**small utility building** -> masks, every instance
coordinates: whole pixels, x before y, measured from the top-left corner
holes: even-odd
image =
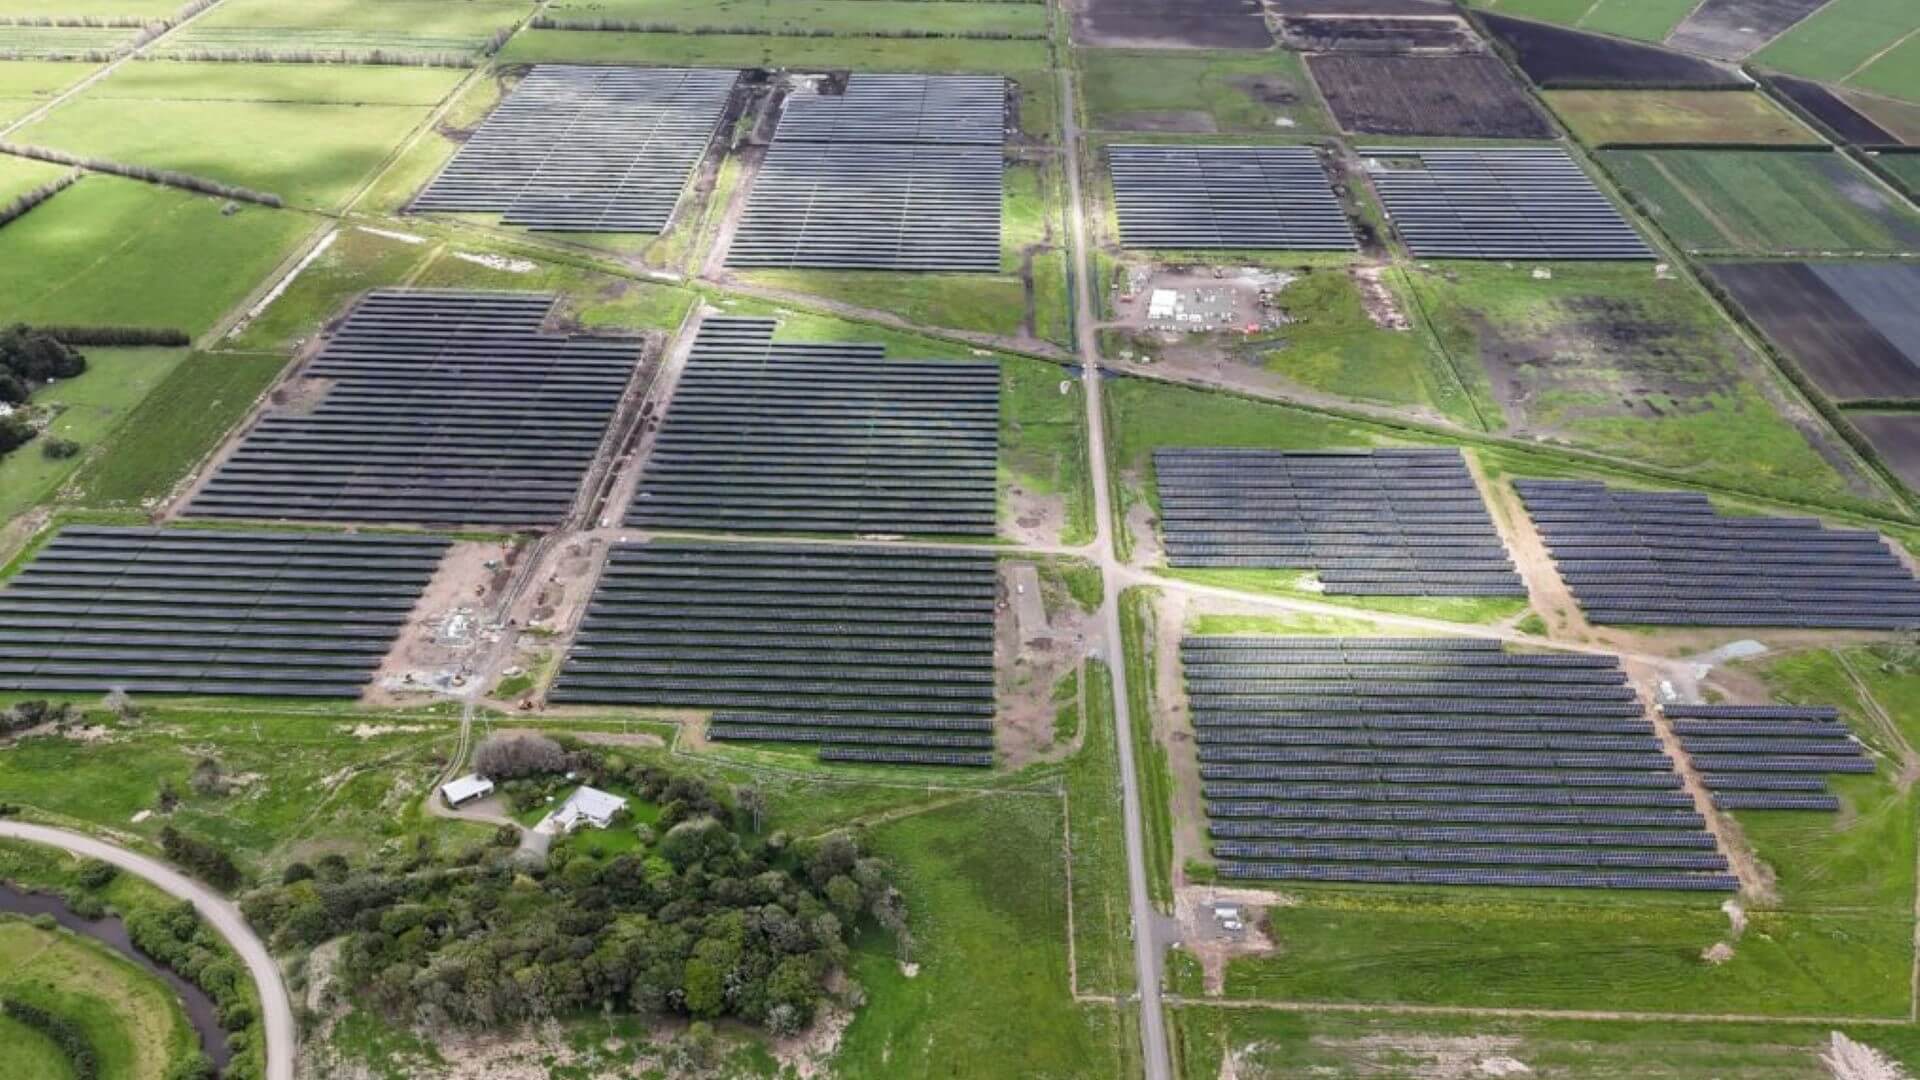
[[[476,774],[469,774],[450,781],[440,789],[443,799],[450,808],[457,808],[465,804],[490,795],[494,790],[494,783]]]

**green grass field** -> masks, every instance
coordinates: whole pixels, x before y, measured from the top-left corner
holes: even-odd
[[[289,351],[318,332],[324,322],[341,314],[351,297],[372,287],[401,284],[414,269],[431,259],[436,248],[427,242],[411,243],[352,227],[342,228],[324,253],[305,267],[291,285],[237,335],[220,342],[220,348],[261,351]]]
[[[1603,152],[1603,161],[1677,242],[1691,250],[1770,254],[1849,252],[1899,252],[1920,250],[1920,215],[1899,203],[1843,156],[1835,153],[1665,150]]]
[[[1821,137],[1758,92],[1561,90],[1545,92],[1544,98],[1578,139],[1592,147],[1615,143],[1687,143],[1716,142],[1789,145],[1823,143]]]
[[[1002,492],[1015,485],[1033,494],[1058,498],[1062,506],[1061,544],[1078,544],[1093,539],[1092,501],[1087,454],[1086,412],[1083,385],[1054,364],[1004,357],[1002,367],[999,482]],[[1009,513],[1003,498],[1002,515]]]
[[[1228,133],[1325,134],[1334,129],[1299,56],[1285,52],[1227,52],[1078,49],[1073,53],[1088,127],[1097,131],[1195,131]]]
[[[1046,42],[954,39],[903,39],[528,30],[516,35],[499,54],[501,63],[559,62],[738,67],[843,68],[874,71],[984,73],[1046,70]]]
[[[185,4],[180,0],[0,0],[0,19],[59,17],[89,17],[93,18],[130,17],[158,20],[173,16]]]
[[[71,171],[68,167],[31,159],[6,156],[0,156],[0,205],[5,205],[17,197],[33,189],[56,180]]]
[[[275,379],[288,361],[284,355],[193,354],[184,360],[129,413],[96,454],[90,454],[73,476],[71,505],[103,509],[141,509],[164,495],[211,451]]]
[[[1912,101],[1920,101],[1920,38],[1910,34],[1897,45],[1880,56],[1850,79],[1849,83],[1862,89]]]
[[[920,0],[713,0],[707,4],[689,5],[679,0],[558,0],[545,8],[543,14],[561,23],[609,20],[683,29],[721,27],[773,34],[814,31],[852,36],[910,30],[931,33],[1001,33],[1028,36],[1047,32],[1047,8],[1040,3]]]
[[[1899,50],[1887,51],[1916,29],[1910,0],[1834,0],[1757,52],[1751,59],[1758,65],[1829,82],[1855,82],[1864,67],[1871,71],[1877,56],[1883,60],[1895,57]],[[1920,75],[1908,60],[1905,72],[1886,71],[1879,79],[1895,85],[1875,88],[1911,100],[1920,100]]]
[[[0,1016],[0,1075],[43,1078],[47,1080],[70,1080],[74,1075],[73,1067],[57,1045],[36,1030],[4,1016]]]
[[[167,40],[164,51],[176,54],[200,50],[360,51],[371,50],[418,54],[471,54],[480,51],[497,31],[511,27],[531,12],[529,0],[461,0],[451,3],[428,0],[227,0],[177,37]]]
[[[376,171],[429,112],[435,87],[443,96],[462,76],[456,71],[384,67],[336,68],[281,65],[209,65],[157,63],[137,66],[126,84],[111,78],[16,134],[17,141],[54,147],[78,154],[184,172],[279,195],[293,206],[335,208]],[[243,97],[248,93],[291,95],[283,98]],[[263,81],[250,92],[244,83],[254,77]],[[396,98],[408,104],[379,104]]]
[[[1581,29],[1657,42],[1661,40],[1698,5],[1698,0],[1469,0],[1472,6],[1500,13],[1577,27]]]
[[[14,916],[0,916],[0,995],[37,1006],[79,1026],[99,1057],[101,1077],[119,1080],[166,1080],[171,1065],[197,1048],[197,1042],[177,998],[166,984],[105,947],[64,931],[42,930]]]
[[[130,325],[179,328],[195,334],[205,331],[270,272],[315,224],[302,214],[247,205],[225,215],[220,200],[115,177],[89,176],[0,232],[0,322]]]
[[[0,55],[16,58],[62,59],[110,53],[132,39],[136,32],[133,28],[0,25]]]
[[[1920,197],[1920,153],[1908,154],[1881,154],[1876,159],[1878,163],[1896,178],[1910,197]]]
[[[60,409],[39,441],[32,442],[0,458],[0,521],[6,520],[47,498],[86,461],[84,455],[98,453],[134,408],[178,367],[186,355],[184,350],[86,348],[89,370],[79,377],[50,385],[33,395],[33,404]],[[40,450],[49,436],[79,443],[83,455],[60,460],[48,459]]]
[[[96,65],[72,62],[19,60],[0,63],[0,124],[9,123],[29,112],[96,69]]]

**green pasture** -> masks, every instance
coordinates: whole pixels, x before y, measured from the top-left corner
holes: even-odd
[[[28,113],[95,70],[95,65],[77,62],[16,60],[0,62],[0,124],[9,123]]]
[[[174,992],[165,983],[106,947],[65,931],[42,929],[16,916],[0,916],[0,996],[37,1006],[79,1027],[98,1057],[102,1080],[170,1080],[172,1064],[197,1050],[197,1039]]]
[[[38,1077],[48,1080],[70,1080],[74,1075],[73,1067],[57,1045],[40,1032],[8,1017],[0,1016],[0,1075]]]
[[[62,175],[71,171],[68,167],[24,158],[0,156],[0,206],[4,206],[16,198],[34,189],[59,179]]]
[[[174,61],[141,61],[123,65],[86,91],[86,100],[243,102],[436,107],[466,74],[457,70],[423,67],[253,63],[201,63]]]
[[[499,54],[502,63],[564,62],[747,68],[752,67],[828,68],[899,72],[984,73],[1046,70],[1049,52],[1044,41],[975,40],[952,38],[904,39],[866,38],[526,30],[516,35]]]
[[[1908,154],[1881,154],[1876,159],[1877,163],[1896,178],[1910,198],[1920,198],[1920,153]]]
[[[226,0],[177,37],[164,42],[166,52],[189,53],[195,50],[366,51],[437,54],[473,54],[485,47],[496,32],[511,27],[531,12],[532,4],[523,0],[265,0]]]
[[[718,0],[691,6],[679,0],[555,0],[542,13],[562,24],[607,20],[681,29],[716,27],[772,34],[818,32],[849,36],[906,31],[933,33],[985,33],[1039,35],[1047,33],[1047,7],[1038,3],[967,0]]]
[[[187,355],[184,349],[112,349],[91,347],[84,349],[89,369],[81,376],[44,387],[33,395],[33,405],[58,409],[41,438],[0,457],[0,521],[4,521],[46,499],[83,463],[85,456],[99,452],[137,405],[173,372]],[[47,458],[42,451],[50,437],[79,443],[82,455],[58,460]]]
[[[1602,161],[1679,244],[1691,250],[1768,254],[1860,252],[1900,252],[1920,250],[1920,214],[1902,204],[1838,153],[1693,150],[1603,151]]]
[[[434,256],[436,247],[423,239],[416,244],[370,232],[364,227],[340,227],[334,240],[320,256],[305,266],[295,280],[237,335],[220,343],[228,350],[290,351],[317,334],[326,321],[341,315],[354,296],[369,289],[401,284],[411,272]]]
[[[26,216],[0,230],[0,322],[174,327],[195,334],[203,332],[258,284],[313,226],[311,218],[293,212],[243,204],[226,214],[221,200],[116,177],[90,175]]]
[[[1087,126],[1098,131],[1193,130],[1224,133],[1325,134],[1334,129],[1299,55],[1282,51],[1272,52],[1098,49],[1078,49],[1073,53]]]
[[[1569,26],[1591,31],[1656,42],[1663,40],[1698,4],[1698,0],[1468,0],[1472,6],[1499,13]]]
[[[131,41],[138,30],[127,27],[84,27],[13,25],[0,24],[0,55],[12,58],[33,58],[56,59],[97,53],[106,54]]]
[[[143,64],[128,86],[141,97],[120,97],[113,79],[69,102],[16,134],[16,140],[124,163],[178,171],[278,195],[294,206],[335,208],[374,173],[428,115],[430,105],[342,104],[336,101],[199,99],[194,96],[204,85],[231,96],[237,82],[254,75],[294,93],[318,94],[319,75],[339,80],[332,94],[417,99],[426,85],[452,86],[460,76],[454,72],[386,67],[289,69],[286,65],[235,65],[211,73],[202,65]]]
[[[1799,145],[1824,143],[1821,137],[1759,92],[1663,90],[1643,91],[1615,90],[1562,90],[1544,92],[1543,97],[1578,139],[1592,147],[1615,143],[1689,143],[1716,142],[1758,144]]]
[[[1899,54],[1896,43],[1911,38],[1916,26],[1911,0],[1833,0],[1754,54],[1752,60],[1758,65],[1829,82],[1859,83],[1862,75]],[[1886,84],[1874,88],[1911,100],[1920,100],[1920,74],[1909,61],[1903,73],[1890,68],[1876,78]]]
[[[142,509],[167,495],[245,416],[255,402],[278,377],[288,358],[282,355],[192,353],[131,409],[98,450],[87,455],[71,479],[68,504],[97,509]]]
[[[161,20],[175,15],[185,4],[185,0],[0,0],[0,20],[34,18],[138,18],[148,20]]]

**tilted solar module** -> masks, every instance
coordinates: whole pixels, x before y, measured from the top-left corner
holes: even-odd
[[[433,536],[68,526],[60,531],[0,592],[0,690],[59,692],[127,691],[176,694],[356,697],[378,667],[443,559],[449,541]]]
[[[300,374],[321,381],[318,405],[267,410],[187,504],[189,517],[479,524],[510,526],[551,525],[565,517],[642,356],[642,341],[550,334],[541,328],[556,299],[547,294],[380,290],[361,300]]]
[[[1000,77],[854,74],[841,95],[794,92],[786,98],[776,136],[753,178],[745,212],[727,253],[727,266],[742,268],[857,269],[994,272],[1001,270],[1006,81]]]
[[[1588,887],[1732,888],[1727,863],[1614,656],[1508,653],[1497,640],[1190,636],[1181,649],[1213,854],[1224,876],[1259,879]],[[1580,874],[1496,870],[1491,867],[1564,867]],[[1559,710],[1605,709],[1605,717],[1563,716]]]
[[[615,545],[578,634],[548,698],[555,703],[597,703],[715,710],[708,734],[718,739],[822,743],[822,760],[991,765],[997,572],[992,551],[800,544],[709,544],[656,540]],[[934,663],[898,663],[929,654]],[[672,645],[672,659],[659,656],[661,645]]]
[[[701,326],[629,508],[629,521],[649,527],[741,532],[904,533],[992,536],[996,531],[1000,372],[997,362],[887,360],[882,345],[775,341],[773,320],[708,317]]]
[[[1356,149],[1368,162],[1367,173],[1393,225],[1417,258],[1614,260],[1654,259],[1655,254],[1625,217],[1564,150],[1557,148],[1493,148],[1451,149],[1375,146]]]
[[[1721,515],[1704,495],[1688,492],[1645,492],[1613,488],[1594,481],[1516,480],[1515,487],[1577,603],[1593,623],[1885,629],[1920,628],[1920,584],[1881,536],[1864,530],[1827,529],[1817,519]],[[1731,716],[1702,706],[1674,706],[1667,713],[1675,718]],[[1790,708],[1759,707],[1740,719],[1795,718]]]
[[[1310,250],[1356,250],[1358,245],[1352,228],[1313,147],[1193,146],[1115,144],[1107,148],[1122,245],[1133,248]]]
[[[1315,571],[1327,592],[1351,595],[1466,595],[1523,597],[1527,594],[1461,455],[1456,450],[1396,450],[1304,453],[1257,450],[1168,448],[1156,451],[1154,462],[1161,512],[1161,529],[1170,565],[1177,567],[1247,566]]]
[[[736,71],[538,64],[464,144],[434,181],[413,200],[413,211],[501,214],[505,223],[545,231],[598,232],[659,232],[665,229],[692,172],[703,156],[724,116],[738,76]]]

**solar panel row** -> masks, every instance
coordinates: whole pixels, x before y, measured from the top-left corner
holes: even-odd
[[[417,211],[502,213],[505,223],[546,231],[659,232],[665,229],[693,168],[700,162],[726,111],[738,72],[721,70],[537,65],[464,144],[450,163],[411,205]]]
[[[868,548],[818,544],[704,544],[659,540],[615,546],[571,651],[548,698],[555,703],[599,703],[717,710],[708,731],[715,739],[823,743],[822,759],[943,764],[991,764],[996,566],[991,552],[954,549]],[[901,664],[901,656],[936,655],[938,663]],[[658,655],[663,644],[676,650],[670,661]]]
[[[1453,150],[1403,147],[1361,147],[1356,151],[1367,160],[1367,172],[1399,234],[1416,257],[1505,259],[1512,258],[1588,260],[1651,259],[1655,255],[1628,221],[1569,156],[1559,148],[1486,148]]]
[[[360,302],[302,375],[325,382],[319,405],[266,412],[186,507],[192,517],[485,524],[515,526],[556,524],[568,512],[643,351],[640,342],[545,333],[541,328],[556,299],[546,294],[378,290]]]
[[[1826,774],[1872,774],[1877,767],[1831,706],[1673,705],[1662,707],[1681,744],[1718,804],[1727,809],[1838,809],[1838,800],[1827,791]]]
[[[1454,450],[1385,450],[1368,453],[1296,453],[1254,450],[1169,448],[1155,452],[1162,532],[1170,564],[1177,567],[1253,566],[1314,571],[1328,593],[1359,595],[1449,594],[1525,597],[1526,592],[1461,455]]]
[[[765,531],[994,535],[996,527],[1000,373],[997,363],[887,360],[880,344],[775,343],[773,320],[711,317],[703,321],[629,511],[629,520],[650,527],[746,532]]]
[[[1920,584],[1878,534],[1860,530],[1829,530],[1815,519],[1722,516],[1704,495],[1686,492],[1638,492],[1588,481],[1518,480],[1514,485],[1564,579],[1589,620],[1596,623],[1897,629],[1920,626]]]
[[[1600,887],[1731,888],[1724,861],[1615,658],[1589,655],[1563,658],[1510,654],[1493,640],[1201,637],[1182,641],[1204,798],[1221,872],[1247,878]],[[1488,867],[1571,868],[1596,872],[1570,878],[1541,871],[1492,870]],[[1249,694],[1254,686],[1309,692],[1320,700],[1302,705],[1302,693]],[[1568,710],[1603,709],[1605,716],[1564,715]],[[1370,703],[1393,703],[1393,711],[1373,711]]]
[[[787,98],[778,131],[756,175],[744,215],[727,254],[728,266],[745,268],[862,269],[999,272],[1001,265],[1001,224],[1004,184],[1002,150],[1006,83],[998,77],[855,74],[841,95],[792,94]]]
[[[1312,147],[1175,146],[1118,144],[1107,148],[1122,244],[1130,248],[1356,250],[1355,234]]]
[[[152,693],[355,697],[383,659],[441,561],[449,543],[440,537],[71,526],[64,528],[0,592],[0,691],[95,692],[115,688]]]

